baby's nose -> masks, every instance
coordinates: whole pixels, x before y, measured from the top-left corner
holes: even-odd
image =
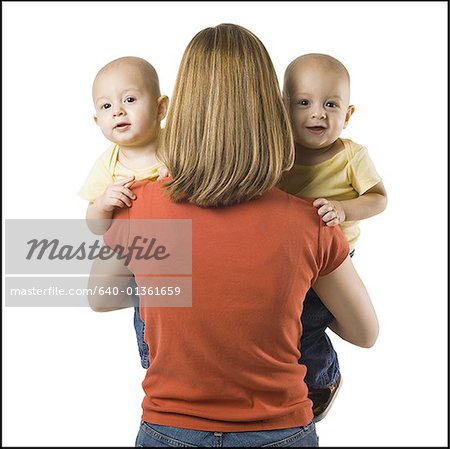
[[[311,118],[313,119],[317,119],[318,118],[319,120],[326,119],[326,114],[323,110],[321,111],[316,111],[311,114]]]
[[[125,113],[123,108],[121,104],[120,106],[115,107],[113,114],[115,116],[120,116],[125,114],[123,113]]]

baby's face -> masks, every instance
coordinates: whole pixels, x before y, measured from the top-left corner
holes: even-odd
[[[293,68],[289,81],[286,87],[287,95],[286,99],[296,144],[309,149],[323,149],[333,144],[346,126],[354,107],[349,105],[349,91],[348,78],[341,72],[314,64],[300,64]]]
[[[123,146],[133,146],[144,145],[154,140],[158,135],[160,124],[160,117],[158,117],[158,98],[157,89],[152,88],[152,83],[145,80],[139,70],[132,66],[121,65],[102,73],[95,81],[93,88],[93,97],[95,108],[95,120],[108,140]]]

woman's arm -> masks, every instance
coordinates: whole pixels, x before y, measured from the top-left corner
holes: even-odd
[[[89,291],[88,299],[91,308],[97,312],[104,312],[122,309],[133,306],[130,296],[127,293],[127,287],[129,286],[132,274],[124,264],[124,259],[113,258],[105,260],[95,259],[91,271],[88,285]]]
[[[329,327],[343,339],[358,346],[367,348],[373,346],[376,341],[378,336],[379,328],[377,317],[368,293],[362,281],[357,273],[349,256],[348,256],[342,264],[330,274],[319,278],[313,286],[313,288],[324,304],[334,316],[335,320]]]
[[[103,235],[109,228],[111,224],[113,213],[113,211],[102,211],[94,201],[93,203],[89,203],[86,214],[86,220],[88,227],[93,234],[99,235]]]

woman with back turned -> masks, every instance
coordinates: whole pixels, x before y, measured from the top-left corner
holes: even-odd
[[[312,284],[334,317],[333,330],[349,342],[364,347],[373,345],[378,335],[378,322],[369,297],[349,258],[348,243],[339,229],[325,226],[311,201],[289,195],[275,187],[283,173],[293,165],[294,149],[288,115],[283,106],[276,74],[266,48],[253,33],[237,25],[224,24],[200,31],[189,44],[182,59],[163,136],[161,157],[171,176],[157,182],[140,181],[132,187],[136,197],[132,207],[120,210],[104,241],[110,248],[133,241],[133,219],[192,219],[192,307],[146,307],[141,296],[141,316],[145,324],[145,339],[150,349],[150,366],[145,375],[142,422],[136,442],[137,447],[182,446],[225,447],[318,446],[311,405],[305,380],[306,367],[298,362],[300,351],[302,300]],[[152,277],[142,276],[141,261],[132,261],[126,268],[121,260],[95,261],[92,274],[109,274],[106,278],[91,277],[91,283],[126,287],[132,272],[139,287],[151,287]],[[92,296],[90,302],[93,310],[104,311],[131,306],[129,298],[115,298],[106,305],[105,298]]]

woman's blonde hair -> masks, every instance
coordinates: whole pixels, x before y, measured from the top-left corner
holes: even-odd
[[[261,41],[253,34],[241,26],[230,24],[223,24],[202,30],[191,41],[185,51],[180,66],[169,112],[161,138],[161,157],[173,179],[166,186],[172,199],[177,202],[186,199],[200,207],[213,207],[229,205],[249,200],[263,193],[277,184],[283,171],[288,170],[294,162],[294,145],[288,115],[283,105],[276,73],[268,53]]]

